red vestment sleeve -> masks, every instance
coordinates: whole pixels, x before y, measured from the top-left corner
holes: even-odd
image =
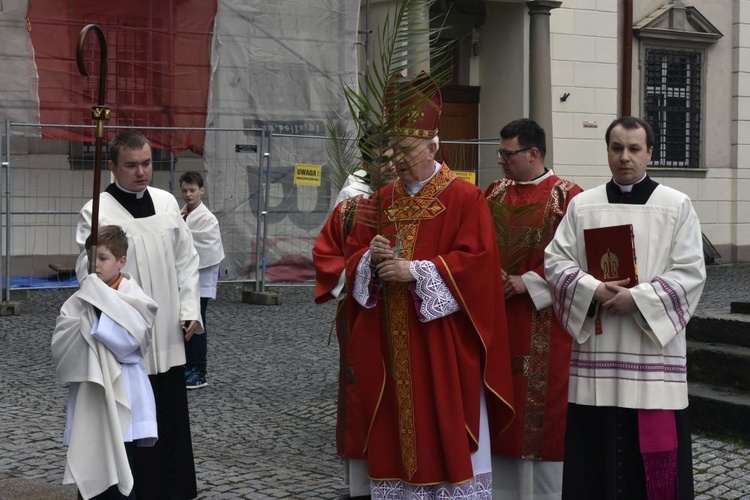
[[[312,253],[315,270],[315,302],[321,304],[329,301],[334,298],[330,293],[336,286],[345,267],[344,258],[344,239],[341,221],[341,209],[344,201],[336,205],[321,230],[312,249]]]

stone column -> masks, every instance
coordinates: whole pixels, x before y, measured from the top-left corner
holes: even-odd
[[[551,76],[550,33],[550,20],[551,10],[560,7],[563,2],[552,0],[537,0],[527,2],[530,20],[529,86],[529,116],[543,127],[546,133],[547,151],[544,164],[550,169],[553,165],[553,139],[552,116]]]
[[[409,8],[408,17],[409,29],[413,31],[417,31],[422,33],[422,35],[413,39],[412,46],[408,48],[410,54],[409,66],[408,70],[410,74],[416,75],[423,71],[430,74],[430,55],[429,22],[430,18],[429,9],[429,5],[427,2],[423,5],[415,5],[413,1]]]

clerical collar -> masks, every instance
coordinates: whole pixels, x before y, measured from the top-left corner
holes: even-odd
[[[434,160],[434,170],[431,176],[424,180],[414,183],[404,183],[404,186],[407,192],[412,196],[416,195],[437,173],[443,165]]]
[[[153,201],[147,189],[140,193],[136,193],[125,190],[115,183],[108,185],[105,191],[110,194],[113,198],[135,218],[149,217],[155,215],[155,209]],[[140,198],[137,194],[141,194]]]
[[[637,204],[642,205],[647,203],[651,195],[659,184],[646,175],[641,181],[629,186],[624,186],[616,183],[613,179],[606,184],[606,191],[609,204],[610,203]],[[623,191],[621,187],[630,187],[630,191]]]
[[[137,199],[141,199],[144,195],[146,192],[148,188],[147,187],[142,190],[143,191],[137,192],[128,190],[124,188],[120,185],[118,180],[116,178],[115,182],[116,186],[122,191],[131,194],[135,195],[136,200]]]
[[[644,173],[643,177],[634,183],[627,185],[621,184],[617,182],[613,177],[612,181],[613,183],[618,186],[623,193],[630,192],[632,191],[634,186],[640,183],[645,179],[646,179],[647,175],[648,174]]]
[[[544,181],[550,176],[554,175],[554,172],[546,167],[544,173],[528,181],[512,181],[518,185],[537,185]]]

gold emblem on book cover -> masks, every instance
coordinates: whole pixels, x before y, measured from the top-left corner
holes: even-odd
[[[619,260],[617,256],[608,249],[602,256],[600,260],[600,264],[604,280],[611,280],[619,278]]]

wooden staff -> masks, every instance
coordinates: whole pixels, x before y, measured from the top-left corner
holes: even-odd
[[[89,24],[81,30],[77,47],[77,65],[81,75],[88,76],[83,59],[83,50],[85,39],[89,31],[94,31],[98,38],[100,50],[100,58],[97,105],[92,107],[92,117],[96,124],[95,156],[93,190],[90,246],[87,248],[88,254],[88,274],[95,274],[98,225],[102,151],[102,143],[104,135],[104,122],[110,118],[110,109],[104,105],[107,70],[107,47],[104,35],[100,27],[95,24]]]

